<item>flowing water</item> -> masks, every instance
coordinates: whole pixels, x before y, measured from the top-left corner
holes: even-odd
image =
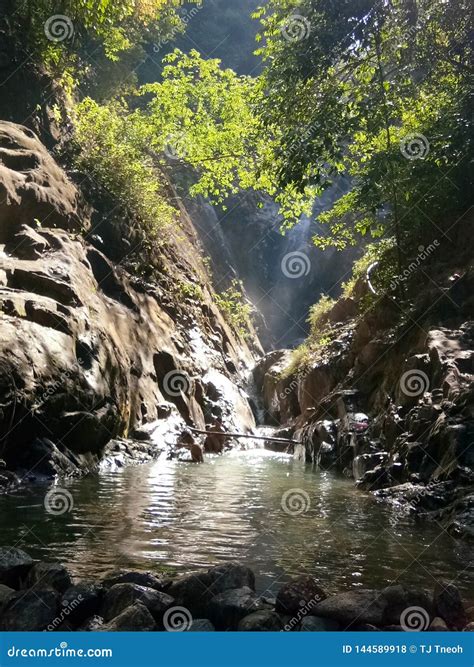
[[[0,498],[0,544],[21,546],[36,557],[63,562],[80,578],[94,579],[113,569],[126,568],[187,572],[228,561],[237,561],[252,567],[256,571],[258,591],[274,593],[289,575],[312,573],[328,591],[341,591],[351,587],[380,587],[394,581],[433,588],[436,580],[454,581],[467,596],[473,572],[468,545],[454,539],[433,523],[418,523],[407,517],[398,517],[387,507],[356,490],[352,482],[323,471],[317,471],[285,455],[255,449],[247,451],[233,451],[221,457],[209,458],[202,465],[161,460],[153,464],[104,473],[69,482],[64,488],[70,493],[74,503],[71,510],[60,515],[49,514],[43,505],[47,487],[32,487],[10,497]]]

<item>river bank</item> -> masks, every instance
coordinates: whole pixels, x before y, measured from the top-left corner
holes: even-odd
[[[23,550],[10,547],[0,549],[0,629],[4,631],[211,631],[374,631],[379,630],[404,631],[440,631],[457,630],[474,631],[474,608],[466,609],[457,588],[453,584],[438,583],[433,592],[397,584],[380,590],[362,589],[328,595],[315,578],[307,573],[292,579],[279,588],[274,598],[256,594],[255,589],[255,576],[252,570],[241,564],[230,563],[174,579],[148,572],[124,571],[113,572],[99,582],[74,582],[68,570],[61,564],[35,561]]]

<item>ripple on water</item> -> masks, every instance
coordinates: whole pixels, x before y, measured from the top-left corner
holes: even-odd
[[[396,517],[391,510],[356,490],[352,482],[325,472],[317,472],[285,455],[257,449],[243,452],[234,451],[221,457],[208,458],[204,465],[164,461],[73,481],[66,485],[74,499],[74,510],[61,516],[47,515],[43,503],[46,487],[36,487],[0,501],[1,541],[4,545],[21,543],[36,556],[65,562],[76,576],[95,578],[114,568],[167,569],[183,572],[233,560],[247,564],[256,571],[259,590],[272,590],[289,576],[308,572],[314,574],[328,590],[341,590],[350,587],[374,587],[386,585],[396,580],[432,588],[436,579],[454,580],[467,593],[472,575],[468,545],[456,541],[432,523],[418,524],[406,517]],[[307,511],[297,516],[286,513],[281,506],[283,494],[296,489],[310,500]]]

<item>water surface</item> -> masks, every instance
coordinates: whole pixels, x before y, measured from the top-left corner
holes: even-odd
[[[439,525],[398,516],[389,508],[357,490],[351,481],[297,462],[290,457],[258,449],[244,452],[234,451],[215,458],[208,457],[204,465],[162,460],[150,465],[126,468],[69,482],[63,486],[71,493],[74,503],[72,511],[56,516],[45,511],[44,497],[48,487],[35,486],[10,497],[0,497],[1,545],[20,545],[36,557],[64,562],[79,578],[95,579],[116,568],[186,572],[229,561],[238,561],[255,569],[259,591],[273,593],[291,574],[312,573],[328,591],[341,591],[351,587],[381,587],[395,581],[433,589],[437,580],[454,581],[469,598],[469,585],[473,580],[472,558],[468,545],[451,537]],[[288,499],[286,512],[281,505],[285,493]]]

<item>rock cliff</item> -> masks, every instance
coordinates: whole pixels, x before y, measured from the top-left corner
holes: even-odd
[[[220,413],[230,427],[248,431],[255,423],[243,388],[248,371],[262,350],[252,329],[245,340],[228,326],[213,299],[213,291],[203,263],[192,222],[183,211],[176,229],[168,229],[159,251],[161,268],[153,280],[144,280],[124,269],[124,262],[113,263],[106,243],[95,233],[98,215],[33,132],[26,127],[3,121],[0,127],[0,455],[10,469],[21,469],[29,475],[44,475],[88,469],[99,462],[112,438],[133,436],[145,438],[156,429],[151,447],[162,448],[168,432],[175,433],[186,424],[203,427],[207,418]],[[85,239],[95,239],[95,247]]]
[[[360,280],[352,298],[339,300],[328,315],[328,343],[304,366],[293,372],[288,371],[288,351],[273,352],[257,365],[255,379],[263,395],[268,422],[279,422],[288,434],[294,434],[301,442],[294,454],[308,462],[337,470],[352,478],[361,489],[374,492],[379,498],[444,521],[454,533],[474,537],[474,319],[472,247],[472,218],[464,217],[455,223],[451,222],[438,232],[439,248],[406,282],[406,296],[402,301],[391,292],[374,296],[372,305],[367,308],[368,285]]]

